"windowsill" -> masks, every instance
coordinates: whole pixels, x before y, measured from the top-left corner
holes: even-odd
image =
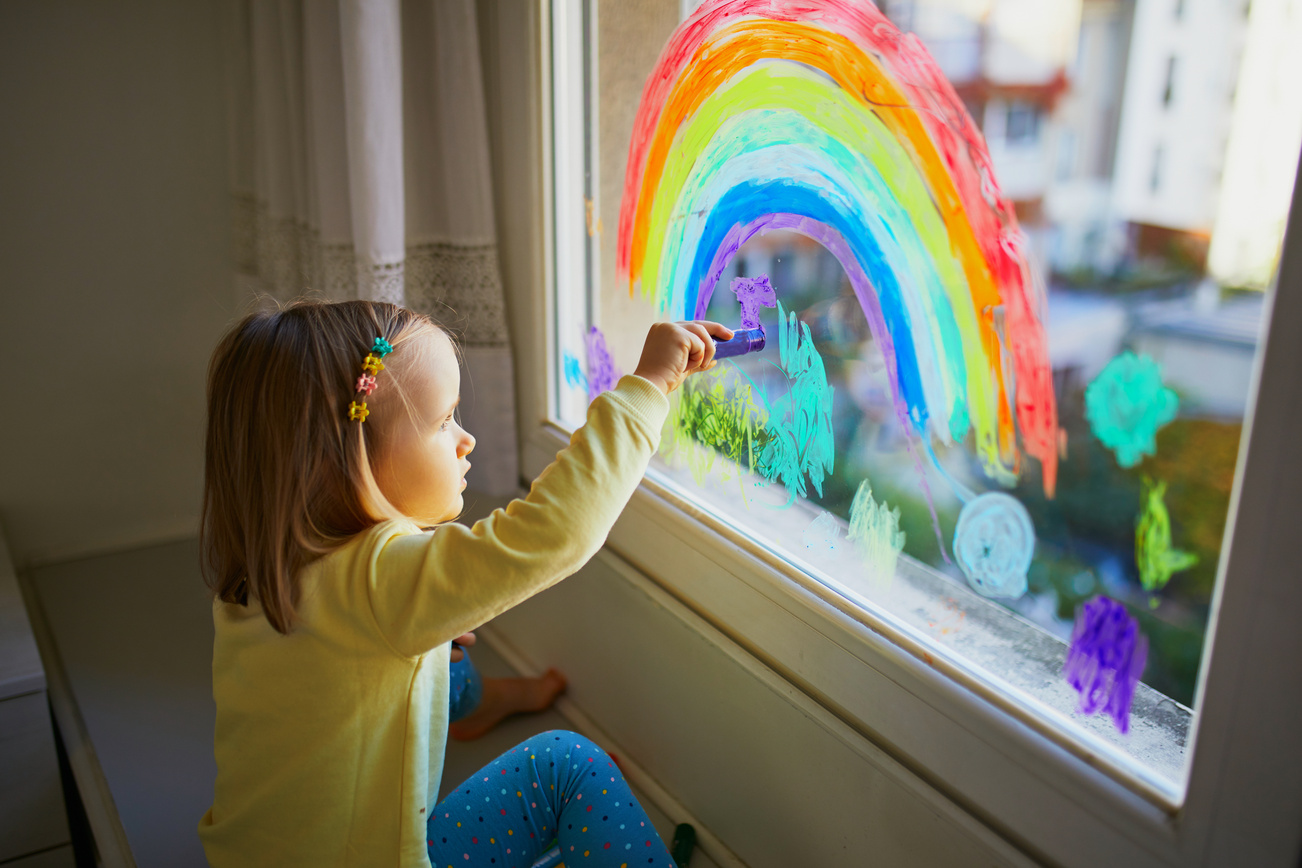
[[[1092,752],[1107,755],[1118,767],[1164,791],[1165,799],[1177,803],[1182,790],[1187,739],[1193,711],[1140,682],[1131,708],[1131,733],[1122,736],[1105,714],[1086,716],[1077,711],[1079,697],[1062,676],[1068,645],[1039,626],[975,592],[966,585],[905,554],[900,555],[894,580],[883,584],[870,579],[850,549],[833,556],[791,557],[793,552],[809,551],[801,536],[822,510],[800,501],[781,509],[753,502],[744,517],[748,530],[735,529],[757,546],[756,537],[772,543],[772,553],[860,606],[868,619],[888,619],[918,645],[925,660],[930,647],[963,672],[964,678],[984,681],[989,688],[1010,692],[1028,715],[1041,715],[1047,709],[1062,738],[1087,737]],[[657,462],[648,475],[676,499],[696,499],[725,520],[737,511],[736,503],[720,496],[720,489],[696,485],[690,472]],[[735,486],[773,485],[754,475],[731,483]],[[839,541],[845,543],[847,522],[833,515],[840,530]],[[1084,733],[1071,733],[1068,727],[1079,727]]]
[[[1181,804],[1192,710],[1141,683],[1135,691],[1128,735],[1121,735],[1106,715],[1084,716],[1077,711],[1078,696],[1061,675],[1067,647],[1062,640],[927,565],[901,554],[894,581],[880,585],[865,578],[850,551],[833,558],[798,558],[785,553],[805,551],[801,533],[821,510],[800,501],[780,510],[754,499],[744,515],[747,531],[729,517],[739,507],[722,495],[723,488],[697,484],[689,472],[656,462],[633,500],[654,499],[660,508],[676,511],[687,528],[688,545],[701,553],[714,551],[719,564],[733,561],[738,548],[767,567],[767,580],[774,585],[798,586],[833,604],[820,613],[817,605],[792,606],[802,595],[775,593],[793,615],[807,622],[830,618],[838,611],[946,677],[956,688],[970,692],[1170,814]],[[545,425],[540,433],[559,447],[569,436],[560,426]],[[761,482],[758,478],[742,480],[733,475],[728,488]],[[732,632],[747,633],[753,626],[733,621]],[[868,732],[876,729],[872,721],[859,721]],[[612,534],[612,547],[619,551],[618,534]],[[720,613],[701,612],[715,621]],[[846,524],[838,519],[843,538]],[[857,656],[868,662],[867,650]]]

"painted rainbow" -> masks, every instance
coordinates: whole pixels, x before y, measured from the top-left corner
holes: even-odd
[[[1007,486],[1017,479],[1023,451],[1042,462],[1045,492],[1052,495],[1056,478],[1059,432],[1039,294],[1034,289],[1012,205],[999,191],[984,142],[954,90],[916,36],[903,34],[867,0],[707,0],[670,38],[645,86],[632,135],[618,228],[617,271],[656,303],[662,316],[702,317],[724,269],[747,239],[779,228],[799,232],[822,243],[844,267],[887,364],[897,416],[918,437],[952,443],[974,433],[975,449],[989,477]]]

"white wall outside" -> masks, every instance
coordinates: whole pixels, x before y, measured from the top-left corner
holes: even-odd
[[[1222,0],[1183,0],[1178,16],[1176,0],[1137,0],[1118,146],[1115,182],[1117,216],[1126,221],[1151,224],[1191,232],[1210,233],[1215,216],[1244,24],[1241,3]],[[1169,102],[1164,99],[1172,58],[1175,66]]]

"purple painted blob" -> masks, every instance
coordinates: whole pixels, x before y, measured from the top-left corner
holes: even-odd
[[[1135,689],[1145,666],[1148,647],[1147,639],[1140,633],[1138,622],[1128,614],[1123,605],[1107,597],[1099,596],[1083,604],[1078,612],[1064,669],[1066,680],[1080,695],[1080,711],[1085,714],[1093,714],[1101,710],[1111,716],[1118,730],[1124,734],[1129,732],[1129,714]]]
[[[592,326],[585,338],[587,365],[588,394],[590,402],[603,392],[613,388],[622,375],[616,366],[607,346],[605,336],[597,326]]]
[[[731,282],[730,289],[737,297],[742,309],[741,316],[741,324],[744,329],[760,328],[759,310],[760,306],[772,308],[778,303],[768,275],[759,275],[753,278],[737,277]]]

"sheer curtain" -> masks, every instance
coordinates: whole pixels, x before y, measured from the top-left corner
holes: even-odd
[[[511,359],[495,235],[487,125],[474,0],[227,0],[226,20],[230,144],[237,266],[254,290],[283,300],[307,293],[332,299],[365,298],[395,302],[429,314],[458,334],[464,357],[462,405],[465,425],[479,440],[471,487],[489,494],[512,494],[518,485]]]

